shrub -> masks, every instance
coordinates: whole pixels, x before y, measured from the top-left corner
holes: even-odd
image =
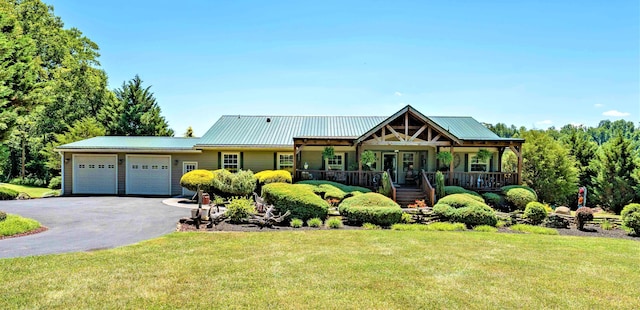
[[[224,197],[237,196],[248,196],[256,189],[256,180],[253,174],[250,170],[241,170],[236,173],[232,173],[224,169],[221,169],[213,171],[212,190],[214,193]]]
[[[473,191],[465,189],[459,186],[445,186],[445,196],[455,194],[470,194],[481,198],[481,195]]]
[[[368,230],[378,230],[383,229],[378,225],[377,225],[370,223],[364,223],[362,226],[363,229]]]
[[[326,201],[315,194],[312,190],[313,186],[304,184],[272,183],[262,187],[262,195],[268,204],[272,204],[277,211],[283,213],[287,211],[291,212],[290,218],[298,218],[304,221],[313,218],[326,219],[329,207]]]
[[[524,210],[526,206],[529,202],[537,201],[536,196],[532,191],[522,188],[516,187],[518,188],[513,188],[506,191],[505,194],[506,201],[508,202],[517,209]]]
[[[265,170],[254,174],[254,177],[258,183],[264,185],[264,184],[277,183],[279,182],[284,183],[292,183],[292,177],[290,172],[285,170]]]
[[[614,228],[612,223],[609,220],[605,219],[604,219],[600,226],[603,230],[612,230]]]
[[[198,187],[206,193],[210,192],[214,176],[212,171],[200,169],[196,169],[186,173],[181,177],[180,181],[180,185],[185,188],[191,191],[197,191]]]
[[[290,221],[290,226],[294,228],[301,228],[303,225],[303,221],[301,219],[295,218]]]
[[[445,189],[444,174],[443,176],[442,172],[438,171],[435,175],[435,187],[436,195],[437,199],[439,199],[445,196],[446,196]]]
[[[581,207],[576,210],[575,215],[576,223],[578,227],[579,230],[583,230],[584,226],[584,224],[588,221],[592,221],[594,217],[593,216],[593,212],[591,208],[587,207]]]
[[[0,200],[13,200],[17,198],[19,194],[17,191],[4,187],[0,187]]]
[[[503,197],[498,194],[494,193],[483,193],[482,196],[487,204],[493,207],[497,207],[503,204]]]
[[[529,202],[526,206],[523,217],[529,219],[533,225],[539,225],[546,218],[548,214],[546,208],[542,203],[536,202]]]
[[[244,222],[252,215],[256,213],[256,211],[252,201],[249,199],[241,197],[237,197],[232,199],[228,205],[226,213],[229,218],[231,223],[240,223]]]
[[[454,194],[446,196],[437,202],[440,203],[446,204],[454,208],[461,208],[470,206],[475,205],[485,205],[483,200],[479,197],[466,193],[459,194]]]
[[[433,213],[438,216],[445,220],[446,220],[452,217],[455,209],[448,205],[440,202],[438,202],[433,208]]]
[[[320,184],[317,188],[317,192],[321,192],[322,194],[321,198],[328,199],[334,199],[341,200],[345,197],[346,193],[337,187],[334,186],[329,184]]]
[[[57,176],[55,177],[54,177],[49,181],[48,188],[53,189],[61,189],[62,176]]]
[[[307,221],[307,226],[312,227],[321,227],[323,223],[321,219],[319,218],[312,218]]]
[[[485,232],[496,232],[499,230],[496,228],[491,226],[485,225],[481,225],[473,228],[474,231]]]
[[[510,227],[511,230],[516,231],[527,233],[539,234],[546,235],[557,235],[559,234],[557,230],[556,229],[548,228],[537,226],[522,224],[517,224]]]
[[[466,226],[461,223],[451,223],[437,222],[426,225],[422,224],[394,224],[391,228],[392,230],[405,231],[466,231]]]
[[[387,197],[391,197],[392,195],[392,188],[391,180],[387,172],[386,171],[382,173],[381,184],[380,183],[379,193]]]
[[[529,191],[535,197],[535,201],[537,201],[538,200],[537,193],[531,188],[525,185],[509,185],[501,187],[502,194],[506,195],[507,192],[513,189],[523,189]]]
[[[359,225],[367,222],[378,225],[387,226],[400,222],[403,214],[401,207],[392,200],[378,193],[367,193],[348,198],[342,201],[339,206],[339,211],[346,219],[350,224]]]
[[[46,185],[46,181],[45,180],[34,177],[26,177],[24,178],[15,178],[10,180],[10,184],[26,186],[35,187],[42,187]]]
[[[335,217],[328,220],[327,221],[327,227],[331,228],[332,229],[337,229],[342,227],[342,220],[339,218]]]
[[[625,206],[622,210],[621,214],[621,218],[623,225],[629,229],[637,235],[640,235],[640,203],[632,203]]]
[[[306,184],[315,186],[319,186],[324,184],[331,185],[341,190],[346,193],[350,193],[353,192],[358,191],[362,193],[367,193],[372,191],[368,189],[363,187],[355,186],[350,186],[335,182],[330,181],[318,180],[304,180],[306,181],[302,181],[295,183],[298,184]]]
[[[31,219],[12,214],[8,214],[5,220],[0,223],[0,236],[10,236],[30,231],[42,227],[38,221]]]
[[[407,213],[403,213],[401,217],[401,221],[399,222],[408,224],[410,223],[414,220],[413,219],[412,215]]]
[[[1,211],[0,212],[0,221],[4,221],[6,219],[7,215],[5,212]]]

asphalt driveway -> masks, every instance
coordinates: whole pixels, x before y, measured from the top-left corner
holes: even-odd
[[[107,197],[57,197],[53,198],[14,201],[0,201],[0,210],[38,220],[43,225],[50,229],[38,234],[21,237],[0,240],[0,258],[96,250],[121,246],[135,243],[160,236],[175,230],[178,219],[189,215],[188,209],[164,205],[161,198]]]

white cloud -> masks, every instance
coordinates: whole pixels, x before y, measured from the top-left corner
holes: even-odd
[[[610,111],[603,112],[602,115],[606,116],[621,117],[628,116],[631,114],[627,112],[622,112],[615,110],[608,110]]]
[[[604,107],[604,104],[597,103],[597,104],[592,105],[596,108],[599,108]]]
[[[542,120],[544,121],[539,121],[535,123],[538,125],[551,125],[553,122],[550,120]]]
[[[396,96],[400,96],[398,97],[403,96],[403,93],[397,91],[393,94]]]

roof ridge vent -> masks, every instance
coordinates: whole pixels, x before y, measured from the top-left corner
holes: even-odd
[[[269,117],[267,117],[266,122],[269,123],[271,122],[271,118]]]

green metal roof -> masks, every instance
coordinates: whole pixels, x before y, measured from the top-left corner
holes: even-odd
[[[63,145],[58,147],[59,150],[72,149],[140,149],[163,150],[189,150],[193,149],[193,146],[198,143],[199,138],[160,137],[154,136],[100,136]]]
[[[453,117],[431,116],[429,118],[458,138],[462,140],[514,140],[502,138],[471,117]]]
[[[355,138],[383,121],[387,117],[371,116],[259,116],[225,115],[220,118],[201,138],[198,145],[223,146],[237,146],[241,145],[264,146],[292,146],[294,137],[312,137]]]

